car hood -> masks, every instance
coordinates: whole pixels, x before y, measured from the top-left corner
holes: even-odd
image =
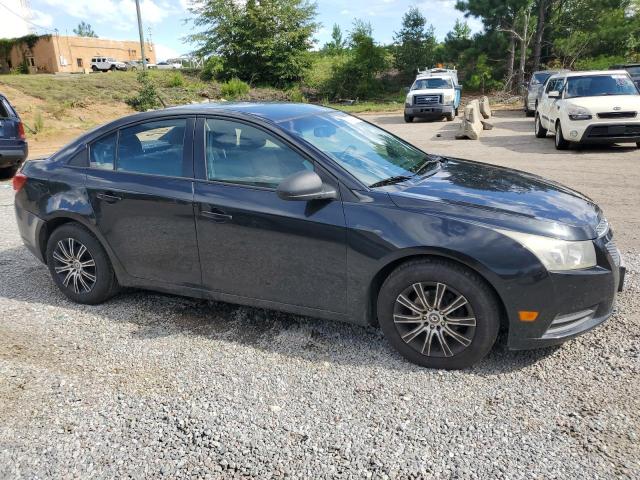
[[[435,173],[390,187],[388,191],[395,204],[401,207],[437,213],[505,229],[509,229],[570,240],[583,240],[597,237],[596,229],[602,215],[597,205],[585,196],[559,184],[528,173],[501,167],[458,159],[445,159]]]
[[[585,108],[594,113],[600,113],[617,111],[614,109],[618,106],[620,111],[640,111],[640,95],[613,95],[611,96],[577,97],[566,99],[567,104]]]
[[[430,95],[437,94],[452,93],[450,92],[454,89],[452,88],[439,88],[435,89],[420,89],[412,90],[408,93],[411,95]]]

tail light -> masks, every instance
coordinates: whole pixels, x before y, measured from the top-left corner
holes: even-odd
[[[26,183],[28,177],[22,173],[18,172],[13,178],[12,183],[13,189],[16,193],[20,191]]]
[[[19,122],[18,125],[18,135],[19,139],[24,140],[26,139],[24,124],[21,122]]]

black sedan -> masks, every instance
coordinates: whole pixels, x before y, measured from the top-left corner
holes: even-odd
[[[431,155],[356,117],[320,106],[293,104],[212,104],[173,108],[126,117],[92,131],[45,160],[27,162],[14,179],[16,216],[24,244],[47,265],[59,289],[73,301],[89,304],[104,302],[124,286],[262,307],[367,325],[378,324],[392,345],[409,360],[427,367],[462,368],[477,362],[491,350],[501,326],[508,330],[508,347],[522,349],[557,344],[597,326],[611,316],[616,292],[623,287],[624,268],[610,228],[600,209],[585,196],[535,176],[495,166]]]

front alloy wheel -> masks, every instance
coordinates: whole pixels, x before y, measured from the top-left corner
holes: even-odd
[[[483,358],[495,343],[500,323],[500,311],[495,295],[486,281],[474,272],[459,264],[436,258],[424,258],[405,263],[392,272],[384,282],[379,292],[377,304],[378,321],[385,336],[401,355],[416,364],[431,368],[458,369],[468,367]]]
[[[459,354],[472,343],[475,331],[476,321],[473,311],[467,299],[453,288],[443,283],[415,283],[397,296],[393,317],[395,325],[403,341],[412,348],[423,355],[438,357],[449,357]]]

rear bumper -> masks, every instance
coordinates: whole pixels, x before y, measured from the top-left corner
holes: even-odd
[[[599,251],[599,266],[581,271],[549,274],[550,290],[553,296],[545,302],[547,308],[541,309],[540,316],[535,322],[528,323],[512,320],[509,330],[508,347],[513,350],[533,349],[557,345],[590,331],[607,320],[614,313],[616,294],[623,289],[626,270],[620,253],[614,246],[609,251],[602,240]]]
[[[16,204],[15,209],[16,218],[20,235],[24,244],[40,261],[45,262],[39,240],[42,238],[43,229],[46,228],[44,221],[39,217]]]
[[[450,104],[449,105],[443,104],[433,104],[429,105],[413,106],[409,107],[405,106],[404,113],[406,115],[416,117],[433,117],[441,117],[445,115],[453,113],[455,109],[454,105]]]
[[[28,147],[26,143],[22,145],[10,146],[0,146],[0,168],[5,168],[15,166],[20,164],[27,158],[28,154]]]

